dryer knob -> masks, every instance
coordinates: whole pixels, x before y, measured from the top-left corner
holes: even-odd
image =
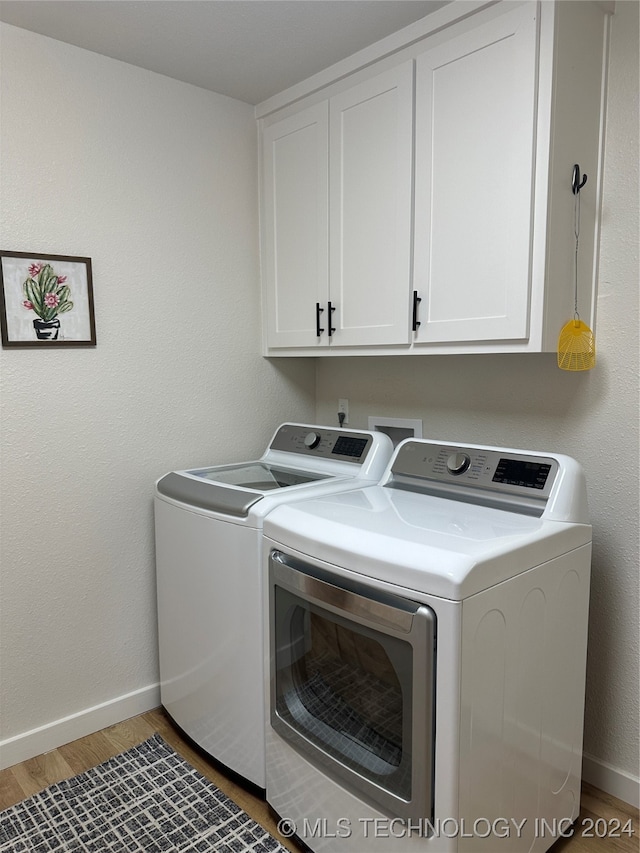
[[[447,470],[454,475],[459,475],[465,472],[469,467],[471,460],[470,456],[467,453],[459,452],[450,455],[447,461]]]
[[[321,436],[316,432],[309,432],[304,439],[304,443],[307,448],[312,449],[318,446],[321,440]]]

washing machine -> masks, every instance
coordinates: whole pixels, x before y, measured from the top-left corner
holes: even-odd
[[[543,851],[568,833],[579,814],[591,543],[585,480],[578,462],[564,455],[410,439],[399,445],[378,485],[281,506],[265,518],[263,568],[269,579],[265,624],[268,718],[266,747],[268,803],[282,820],[281,829],[319,853],[414,853]]]
[[[392,454],[393,444],[386,434],[289,423],[279,426],[261,459],[241,463],[171,472],[157,481],[154,498],[161,703],[175,722],[198,745],[227,768],[263,790],[265,786],[263,634],[263,598],[265,591],[261,562],[261,538],[264,517],[277,506],[309,496],[342,491],[379,480]]]

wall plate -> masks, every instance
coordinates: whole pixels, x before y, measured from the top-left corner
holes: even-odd
[[[378,416],[368,416],[368,429],[371,431],[381,431],[387,434],[393,441],[394,447],[401,441],[407,438],[423,438],[423,424],[422,419],[416,419],[394,418]]]

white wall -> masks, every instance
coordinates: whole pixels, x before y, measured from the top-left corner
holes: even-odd
[[[253,113],[249,106],[5,25],[0,25],[0,249],[91,256],[93,261],[98,347],[56,351],[1,350],[1,354],[0,767],[155,704],[157,676],[151,493],[153,480],[170,468],[257,455],[280,420],[287,418],[335,423],[337,397],[350,398],[351,426],[366,426],[368,414],[423,418],[425,436],[568,452],[580,460],[588,474],[594,534],[593,583],[585,742],[591,779],[624,797],[638,780],[638,3],[618,1],[613,27],[598,320],[598,365],[592,373],[568,374],[557,370],[553,356],[517,356],[318,359],[316,368],[317,404],[313,415],[314,373],[309,361],[283,358],[270,363],[259,357],[256,152]]]
[[[599,786],[630,800],[638,797],[639,666],[638,465],[638,3],[618,2],[613,20],[597,333],[597,365],[594,371],[576,375],[556,369],[555,355],[437,356],[319,359],[317,371],[317,420],[335,423],[338,397],[350,400],[350,426],[366,426],[368,414],[423,419],[424,437],[562,452],[575,456],[584,466],[589,483],[594,542],[585,739],[585,774]]]
[[[257,170],[256,128],[251,106],[3,24],[0,30],[0,249],[92,257],[98,342],[96,349],[4,350],[0,353],[2,422],[1,444],[0,705],[0,760],[5,766],[158,703],[152,505],[153,480],[172,468],[249,458],[261,452],[281,419],[313,419],[314,366],[306,360],[272,365],[260,357]]]

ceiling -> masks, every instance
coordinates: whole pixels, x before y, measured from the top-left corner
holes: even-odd
[[[258,103],[436,10],[449,0],[1,0],[0,20],[125,62],[253,104]]]

